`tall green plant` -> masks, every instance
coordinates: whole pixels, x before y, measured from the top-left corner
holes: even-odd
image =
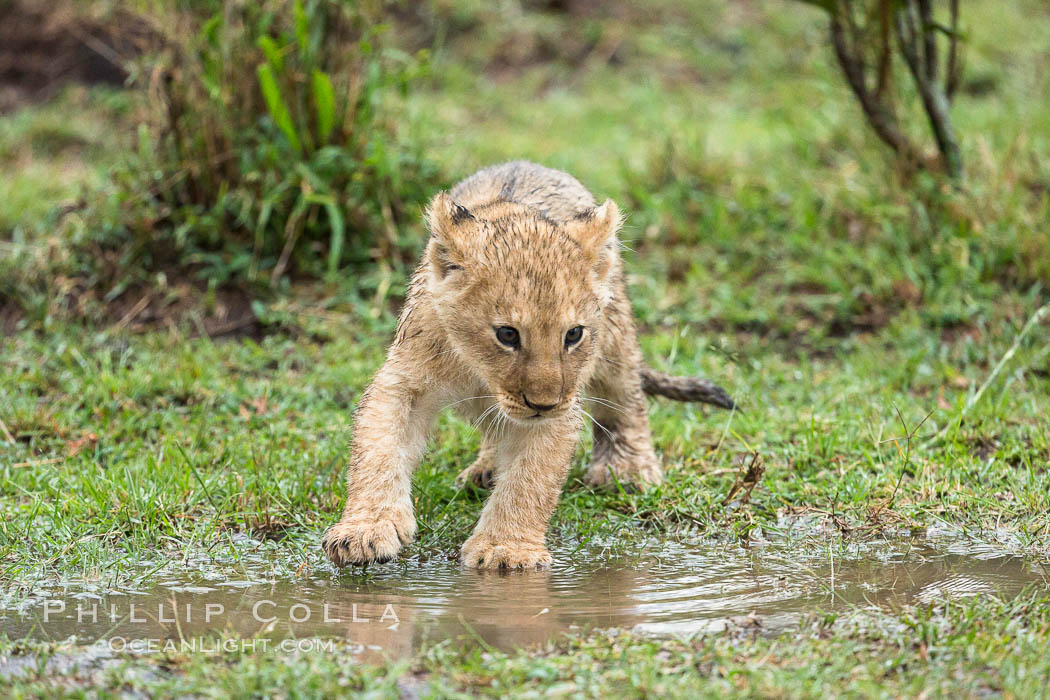
[[[137,162],[119,179],[125,205],[95,232],[100,244],[119,253],[115,266],[150,271],[173,265],[187,267],[216,283],[239,278],[275,284],[288,274],[333,277],[345,266],[382,259],[397,264],[405,260],[412,241],[404,233],[437,183],[438,172],[417,147],[405,142],[383,105],[386,94],[406,90],[425,67],[425,56],[412,57],[383,47],[384,26],[363,4],[328,0],[264,0],[260,2],[227,1],[202,3],[209,11],[180,14],[167,47],[140,75],[148,76],[153,116],[144,132]]]

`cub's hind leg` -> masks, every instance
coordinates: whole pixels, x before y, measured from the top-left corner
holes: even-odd
[[[496,446],[505,429],[498,409],[491,396],[479,396],[458,402],[455,409],[460,418],[469,422],[481,431],[482,437],[478,454],[473,464],[460,472],[456,478],[456,483],[460,486],[471,484],[476,487],[489,490],[494,487],[498,464]]]
[[[456,479],[457,484],[464,486],[471,484],[478,488],[489,490],[494,487],[497,469],[496,437],[487,431],[482,434],[481,444],[478,455],[474,463],[469,467],[460,472]]]
[[[586,398],[582,399],[584,408],[591,414],[594,445],[590,465],[584,477],[586,483],[597,486],[611,486],[617,483],[641,486],[662,482],[662,471],[660,462],[653,449],[648,414],[648,406],[638,370],[641,356],[633,337],[630,344],[624,343],[630,349],[618,357],[614,355],[616,348],[605,348],[596,373],[588,385]]]

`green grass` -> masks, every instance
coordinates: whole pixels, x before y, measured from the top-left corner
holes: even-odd
[[[968,74],[994,85],[992,94],[963,94],[954,109],[970,177],[962,191],[946,190],[925,176],[903,181],[864,126],[830,59],[819,14],[796,2],[743,3],[656,4],[650,12],[577,19],[528,11],[509,22],[481,3],[435,3],[429,19],[401,31],[404,41],[430,42],[436,58],[428,86],[398,101],[404,132],[431,145],[430,155],[455,177],[491,161],[526,156],[569,171],[628,210],[628,273],[646,356],[658,368],[713,377],[741,402],[743,414],[654,401],[652,429],[668,469],[668,483],[642,494],[594,492],[579,483],[589,441],[584,440],[552,524],[551,538],[746,537],[774,534],[799,513],[824,520],[829,535],[811,546],[845,546],[858,538],[944,523],[1043,559],[1050,555],[1050,328],[1045,321],[1018,338],[1027,320],[1050,299],[1050,58],[1050,17],[1037,3],[1005,13],[996,2],[966,3],[964,19],[972,30]],[[0,437],[0,586],[15,597],[39,580],[129,580],[144,562],[169,567],[219,541],[230,569],[252,547],[233,535],[271,536],[275,577],[325,564],[317,542],[340,509],[352,407],[381,360],[395,321],[379,272],[365,279],[302,288],[267,304],[263,337],[213,340],[196,336],[205,307],[165,330],[133,335],[120,328],[45,318],[0,341],[0,417],[16,442]],[[22,678],[14,688],[24,694],[85,687],[205,695],[295,685],[303,696],[350,688],[387,696],[407,687],[441,696],[477,692],[801,696],[1040,695],[1046,673],[1048,593],[1037,590],[1013,603],[985,600],[834,623],[816,615],[795,632],[769,639],[740,630],[687,641],[581,634],[537,651],[512,654],[438,646],[402,663],[357,667],[343,657],[250,655],[140,659],[87,678],[52,670]],[[45,174],[26,169],[1,200],[0,223],[28,239],[56,200],[91,182],[111,162],[90,112],[64,125],[54,115],[59,103],[0,119],[0,155],[10,165],[30,152]],[[407,554],[455,551],[470,531],[483,497],[458,491],[451,480],[472,458],[478,438],[456,418],[442,417],[414,484],[420,532]],[[754,451],[768,470],[746,507],[728,511],[720,503],[740,473],[739,454]],[[39,143],[71,143],[89,164],[73,182],[50,177],[45,169],[66,167]],[[0,654],[42,651],[6,642]],[[582,62],[583,35],[597,39]]]
[[[50,217],[56,205],[72,204],[86,187],[97,187],[105,182],[105,169],[115,162],[129,130],[127,124],[130,108],[128,97],[117,90],[70,88],[47,104],[27,106],[0,120],[0,165],[8,172],[17,172],[17,176],[0,179],[0,232],[12,232],[20,229],[24,235],[35,230]]]
[[[382,357],[392,320],[364,323],[335,307],[325,311],[327,340],[279,333],[256,341],[219,342],[176,335],[125,336],[68,328],[47,334],[21,334],[5,342],[0,393],[4,421],[17,443],[6,446],[0,470],[7,486],[1,505],[3,578],[85,575],[117,560],[155,555],[158,540],[191,550],[218,531],[290,530],[284,544],[290,565],[322,563],[316,540],[341,507],[342,473],[353,405]],[[1046,463],[1050,450],[1045,423],[1049,382],[1028,369],[1046,346],[1030,338],[961,424],[955,420],[969,394],[1013,341],[1015,330],[1008,322],[989,330],[981,343],[942,344],[911,318],[831,358],[767,350],[760,338],[734,349],[732,360],[705,348],[705,338],[672,329],[645,335],[643,344],[652,363],[679,372],[717,376],[744,405],[743,415],[654,401],[653,432],[669,469],[668,484],[641,494],[599,494],[581,486],[584,446],[553,524],[556,536],[674,531],[686,526],[701,534],[718,533],[729,523],[742,535],[752,528],[776,529],[780,515],[815,508],[858,530],[946,521],[979,531],[1009,528],[1030,551],[1048,551]],[[421,529],[417,547],[452,550],[469,530],[481,502],[460,495],[451,478],[471,460],[478,438],[466,425],[448,415],[440,423],[415,484]],[[768,471],[748,510],[730,515],[719,505],[738,473],[737,455],[754,450],[764,458]],[[913,431],[926,419],[912,443],[888,441]],[[948,425],[945,439],[931,443],[921,439]]]

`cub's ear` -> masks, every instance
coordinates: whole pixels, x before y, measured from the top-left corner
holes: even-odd
[[[604,278],[609,269],[617,243],[616,235],[622,224],[623,218],[617,206],[610,198],[601,205],[579,215],[567,224],[567,233],[579,243],[584,253],[591,261],[599,278]]]
[[[432,268],[438,279],[442,279],[451,272],[461,269],[465,260],[464,253],[470,248],[467,244],[468,227],[476,220],[469,210],[455,202],[446,192],[441,192],[432,199],[425,212],[425,218],[431,234],[431,239],[427,249]]]
[[[622,217],[616,204],[610,198],[601,205],[578,215],[567,224],[568,232],[581,246],[586,253],[593,257],[597,257],[605,246],[614,241],[616,235],[622,224]]]

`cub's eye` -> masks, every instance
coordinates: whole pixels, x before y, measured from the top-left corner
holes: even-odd
[[[497,339],[501,343],[509,347],[516,348],[520,346],[520,337],[518,332],[515,328],[507,326],[503,326],[495,329]]]
[[[565,336],[565,343],[566,347],[572,346],[579,342],[582,337],[584,328],[581,325],[568,330]]]

